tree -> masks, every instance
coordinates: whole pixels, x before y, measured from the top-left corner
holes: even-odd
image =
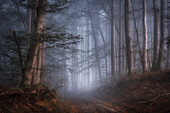
[[[25,65],[24,74],[23,75],[21,84],[24,85],[31,85],[31,81],[33,85],[34,84],[38,84],[40,82],[40,78],[41,62],[41,52],[42,44],[40,42],[41,38],[40,35],[42,32],[44,26],[46,13],[47,4],[48,0],[37,0],[33,2],[32,3],[32,9],[34,16],[32,21],[35,23],[31,26],[33,26],[35,27],[31,29],[35,31],[33,32],[36,34],[30,45],[26,62],[25,61]],[[31,2],[30,0],[29,2]],[[33,76],[32,74],[33,72]]]
[[[123,66],[122,67],[123,63],[122,65],[123,62],[122,61],[123,57],[122,59],[123,55],[123,49],[122,51],[123,47],[123,44],[122,46],[123,42],[122,43],[123,39],[122,41],[123,37],[122,32],[123,34],[122,29],[122,16],[123,18],[122,14],[122,10],[123,2],[124,1],[120,0],[120,11],[119,9],[120,16],[119,14],[120,21],[119,19],[120,23],[119,30],[120,28],[119,32],[120,30],[119,43],[119,74],[122,74],[122,70]]]
[[[143,0],[143,35],[144,39],[143,44],[143,66],[144,64],[143,68],[143,72],[148,71],[148,55],[147,57],[148,53],[148,37],[147,28],[147,24],[146,9],[146,0]]]
[[[158,0],[153,0],[154,8],[154,28],[153,26],[154,30],[154,44],[153,48],[154,46],[153,51],[153,56],[152,67],[152,71],[156,71],[157,66],[156,63],[157,65],[158,53],[158,37],[159,33],[158,35],[158,30],[159,24],[158,26],[159,21],[158,23],[159,14],[159,10],[158,5],[159,4]]]
[[[127,62],[128,67],[129,75],[133,74],[135,71],[134,63],[133,56],[132,44],[131,33],[130,17],[130,0],[125,0],[125,13],[124,11],[125,15],[125,33],[126,47]]]
[[[100,65],[99,55],[98,57],[99,53],[98,55],[97,44],[97,37],[96,37],[94,25],[91,12],[89,12],[89,18],[91,22],[91,26],[93,35],[94,41],[95,50],[96,58],[98,69],[100,80],[102,80],[101,70]],[[88,6],[88,11],[90,11],[89,0],[87,0]]]
[[[133,12],[132,12],[134,20],[134,28],[136,33],[137,43],[139,44],[137,44],[139,51],[140,60],[142,67],[143,71],[144,69],[144,65],[142,53],[141,49],[142,51],[140,43],[139,31],[137,25],[137,19],[135,14],[135,10],[133,0],[131,0]]]
[[[168,42],[167,47],[167,55],[166,68],[167,70],[169,68],[169,64],[170,60],[169,62],[170,54],[170,21],[168,24],[168,34],[167,41],[168,39],[167,44]],[[169,22],[170,20],[170,6],[169,8],[170,1],[168,0],[167,3],[168,4],[167,7],[168,11],[167,12],[167,18]]]
[[[111,9],[110,7],[111,13],[111,69],[113,78],[115,78],[116,72],[116,65],[115,67],[116,61],[116,57],[115,59],[116,54],[115,56],[116,53],[115,46],[116,48],[115,43],[115,18],[114,14],[115,4],[115,0],[111,0]]]
[[[165,13],[164,8],[165,0],[161,0],[161,16],[160,29],[161,29],[160,32],[160,39],[159,52],[157,64],[157,70],[161,70],[162,57],[164,52],[164,35],[165,37],[164,32],[164,27]]]

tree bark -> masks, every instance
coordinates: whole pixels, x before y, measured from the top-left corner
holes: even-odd
[[[131,32],[130,17],[130,0],[125,0],[125,34],[126,44],[126,48],[127,62],[128,67],[129,75],[133,74],[135,71],[134,63],[133,56],[132,43],[131,36]]]
[[[45,82],[45,72],[44,74],[45,68],[45,42],[43,42],[42,44],[42,48],[41,52],[42,50],[41,55],[42,55],[41,66],[40,79],[40,83],[44,84]]]
[[[98,54],[97,45],[97,40],[95,32],[94,25],[92,20],[92,16],[90,12],[89,13],[89,16],[90,18],[92,31],[94,40],[95,51],[97,64],[98,68],[99,76],[100,80],[102,80],[102,78],[100,66],[100,62]],[[89,0],[87,0],[88,4],[88,10],[90,11],[89,2]]]
[[[154,30],[154,46],[153,50],[154,48],[153,52],[153,56],[152,67],[152,71],[156,71],[157,70],[157,66],[156,63],[157,65],[158,53],[158,27],[159,27],[158,23],[159,13],[158,15],[159,11],[158,4],[158,0],[153,0],[154,8],[154,28],[153,26]]]
[[[161,0],[161,16],[160,29],[161,29],[160,33],[161,31],[160,35],[160,39],[159,52],[157,64],[157,70],[161,70],[162,57],[164,52],[164,25],[165,15],[164,11],[165,13],[164,8],[165,0]]]
[[[114,12],[115,4],[115,0],[111,0],[111,66],[112,70],[111,68],[112,74],[112,76],[115,80],[116,72],[116,65],[115,67],[116,62],[115,53],[116,55],[115,44],[115,21]]]
[[[39,62],[39,67],[42,67],[40,66],[41,62],[40,64],[41,61],[36,60],[39,59],[39,60],[42,58],[37,58],[37,56],[39,57],[42,55],[38,55],[39,47],[41,38],[39,34],[43,33],[42,32],[42,30],[44,26],[46,11],[47,4],[48,0],[37,0],[32,3],[34,3],[33,14],[34,12],[34,17],[32,17],[33,22],[32,25],[33,23],[32,29],[33,33],[35,33],[36,34],[31,43],[30,46],[27,57],[25,65],[24,74],[22,78],[21,85],[28,85],[35,84],[39,83],[40,79],[40,72],[37,72],[38,65],[37,62]]]
[[[134,5],[133,0],[131,0],[131,1],[133,12],[132,12],[134,20],[134,25],[137,39],[137,44],[138,42],[137,46],[138,44],[139,53],[141,65],[142,65],[142,69],[144,70],[143,56],[142,53],[140,43],[139,37],[140,39],[139,35],[139,31],[137,25],[137,21],[135,13]]]
[[[119,11],[120,15],[119,16],[120,20],[119,18],[120,24],[119,28],[120,30],[119,43],[119,72],[120,76],[122,73],[122,56],[123,58],[122,54],[122,50],[123,52],[122,48],[123,50],[122,45],[122,16],[123,18],[122,12],[122,8],[123,4],[122,0],[120,0],[120,13]]]
[[[107,53],[106,47],[106,43],[104,35],[100,25],[100,21],[99,16],[98,14],[97,24],[98,22],[99,32],[100,32],[103,43],[104,47],[104,53],[105,57],[104,55],[105,61],[105,65],[106,73],[106,77],[108,75],[107,70],[107,56],[106,51]]]
[[[144,64],[143,68],[143,72],[148,71],[148,37],[147,28],[147,24],[146,9],[146,0],[143,0],[143,39],[144,37],[143,46],[143,66]]]

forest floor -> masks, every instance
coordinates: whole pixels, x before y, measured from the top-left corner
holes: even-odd
[[[165,71],[163,72],[159,72],[140,74],[136,74],[130,77],[126,77],[120,80],[116,84],[110,83],[106,84],[95,90],[87,93],[70,93],[66,98],[62,99],[58,97],[54,90],[49,90],[46,86],[42,85],[38,85],[29,87],[19,88],[8,88],[0,87],[0,113],[170,113],[170,71]]]
[[[156,72],[141,74],[137,74],[130,77],[125,77],[125,78],[118,81],[116,85],[112,84],[108,84],[101,87],[94,91],[87,94],[72,94],[75,96],[71,96],[67,99],[70,103],[72,109],[69,111],[72,113],[170,113],[170,71],[166,71],[162,72]]]

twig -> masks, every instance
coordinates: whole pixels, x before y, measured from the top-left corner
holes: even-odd
[[[168,94],[163,94],[158,96],[146,101],[140,102],[137,103],[142,104],[146,104],[146,103],[154,101],[154,102],[158,99],[162,97],[170,95],[170,93],[166,93]]]

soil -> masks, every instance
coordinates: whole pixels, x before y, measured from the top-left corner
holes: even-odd
[[[29,87],[21,88],[6,88],[0,87],[0,113],[170,113],[170,71],[165,71],[163,72],[150,72],[143,74],[137,74],[137,73],[132,76],[128,76],[120,80],[116,83],[110,83],[106,84],[94,91],[86,93],[82,93],[68,94],[69,96],[63,100],[59,97],[57,95],[54,90],[49,90],[46,86],[42,85],[38,85]]]
[[[1,87],[0,90],[0,113],[68,113],[68,109],[69,110],[66,104],[59,98],[55,92],[55,90],[50,90],[44,85],[37,85],[33,86],[30,86],[22,88],[7,88]]]
[[[73,96],[69,98],[73,110],[71,113],[170,113],[170,71],[165,71],[163,72],[150,72],[143,74],[134,74],[133,76],[127,77],[118,81],[116,84],[112,83],[109,83],[88,94],[83,94],[73,97]],[[76,105],[79,110],[77,112],[75,111],[75,107]]]

